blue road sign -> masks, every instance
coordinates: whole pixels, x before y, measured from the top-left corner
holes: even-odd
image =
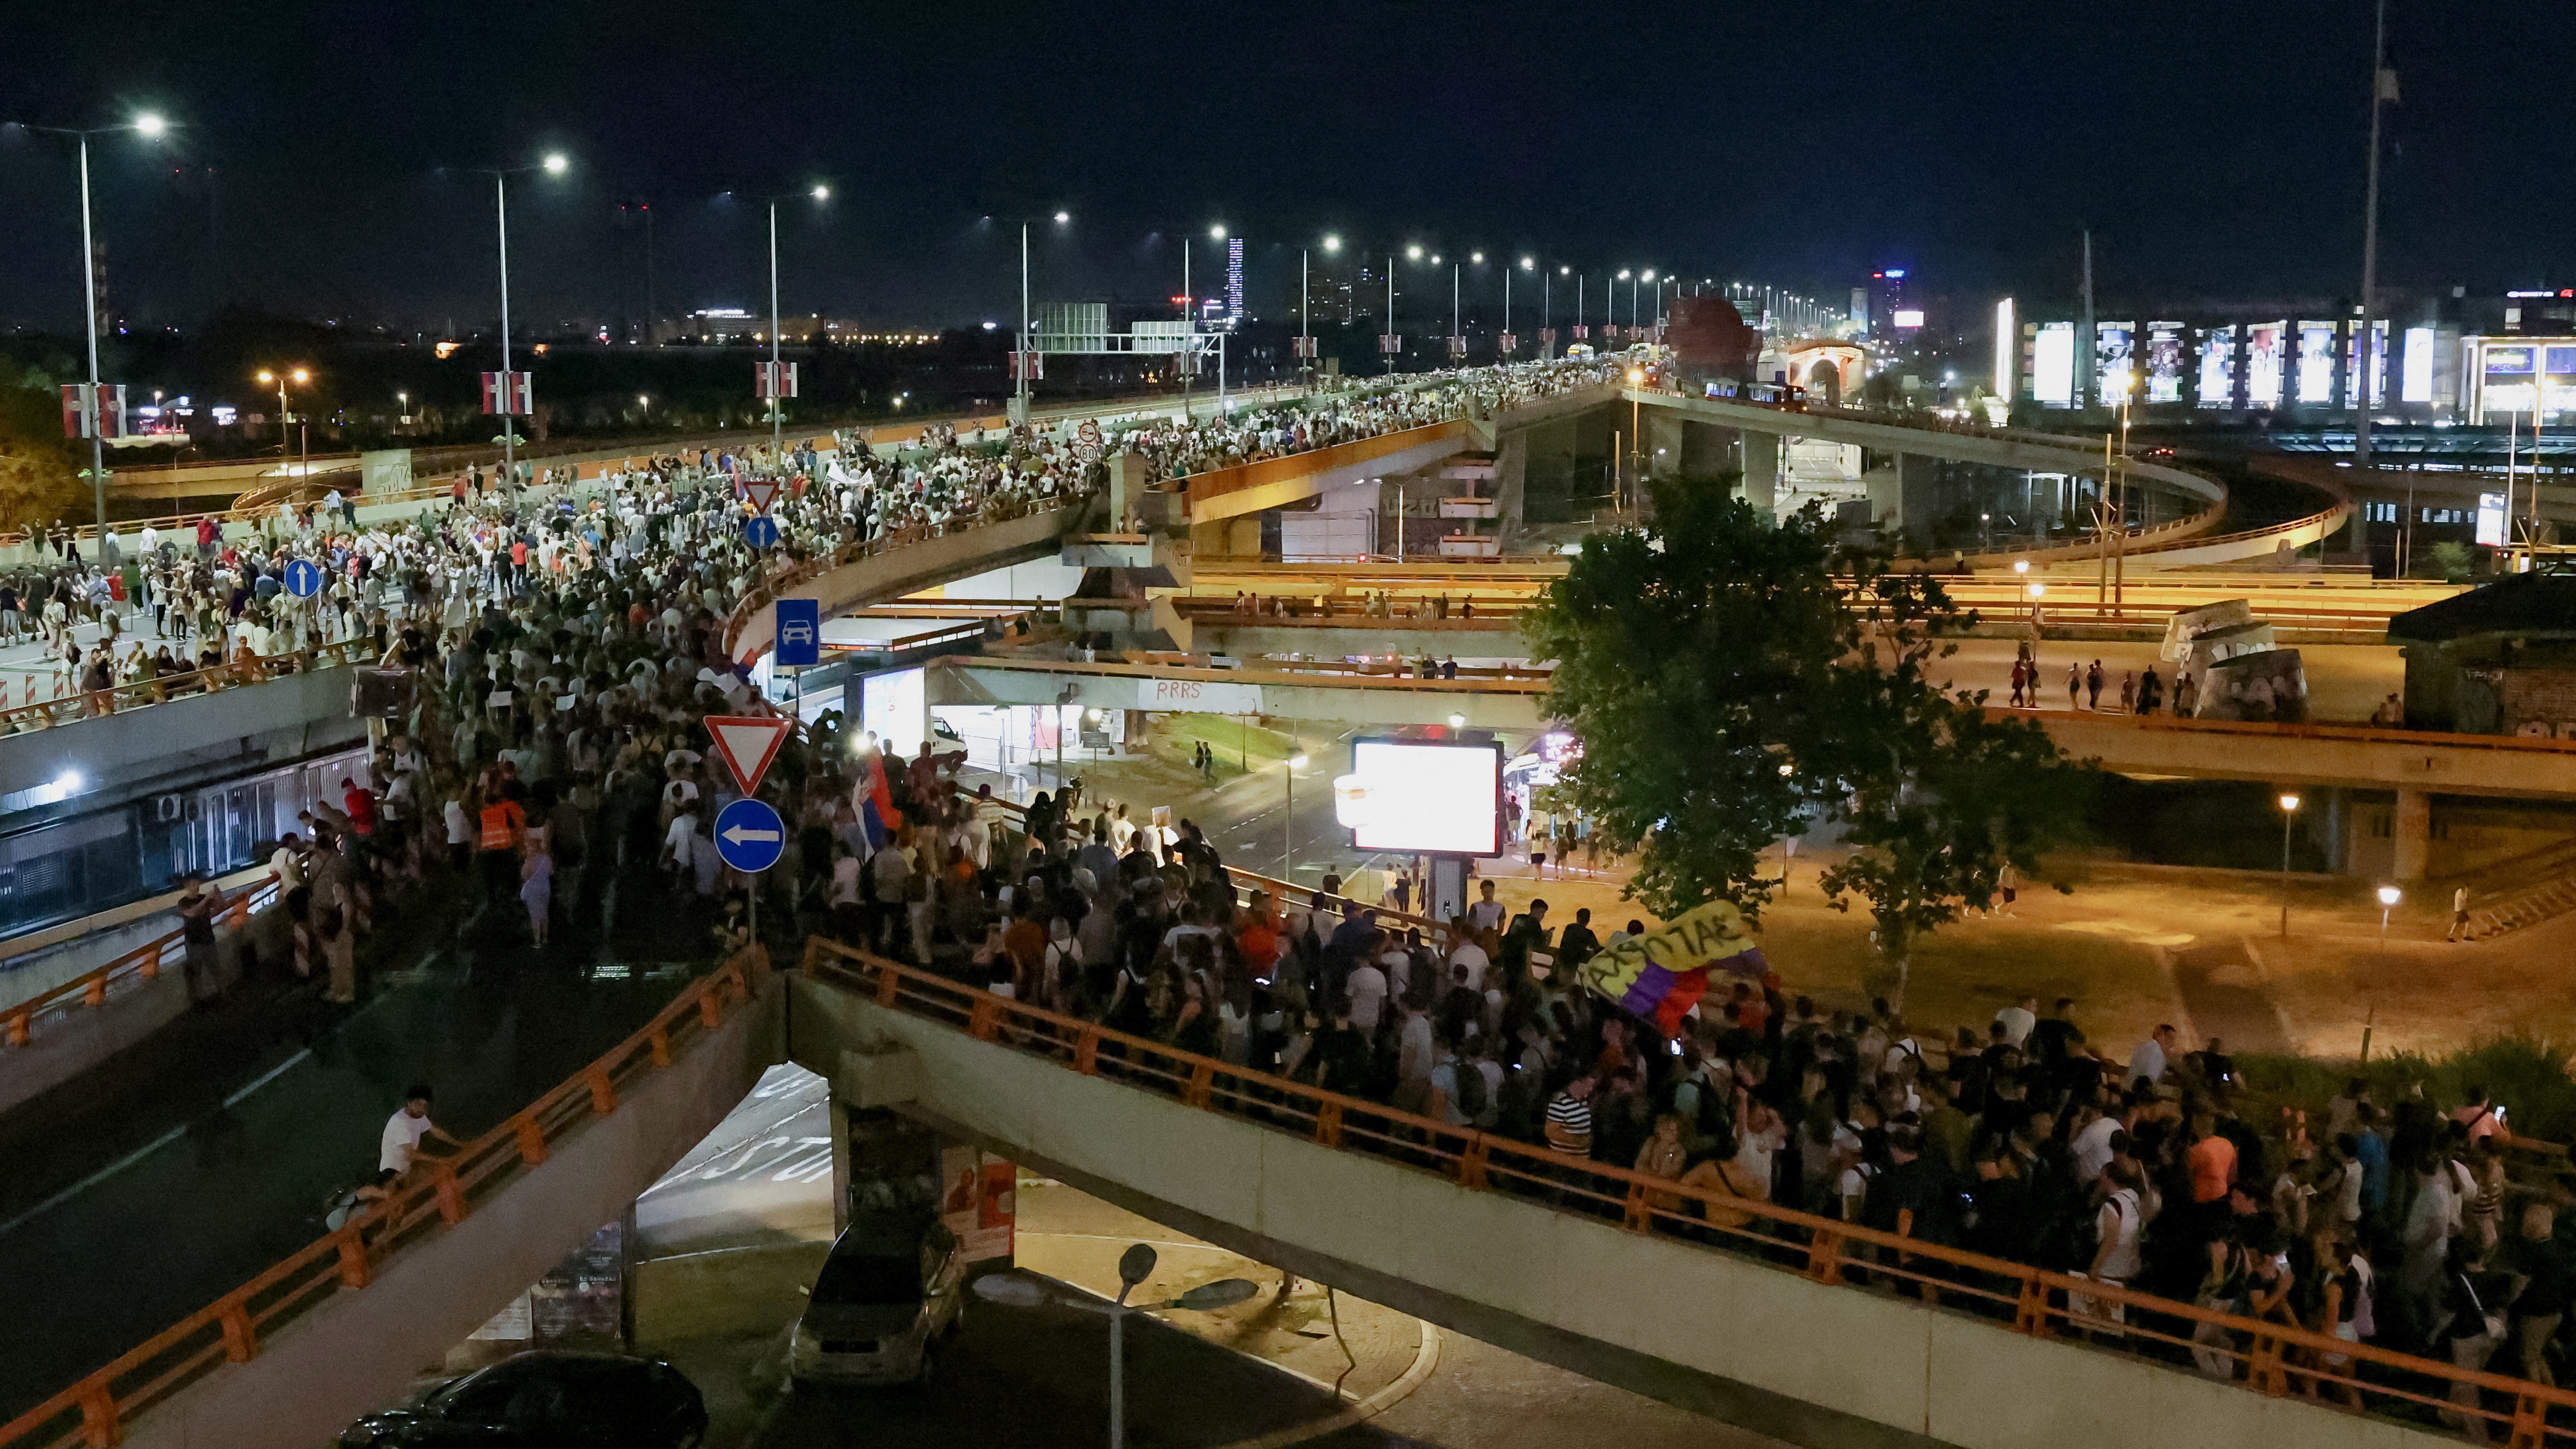
[[[819,632],[819,600],[807,598],[782,598],[775,602],[775,651],[772,662],[775,666],[794,667],[814,666],[821,662]]]
[[[780,533],[779,526],[775,518],[767,514],[756,514],[745,520],[744,529],[747,542],[755,549],[765,551],[775,547],[779,541]]]
[[[285,566],[284,583],[289,592],[300,598],[313,597],[321,587],[322,573],[320,568],[308,559],[296,558]]]
[[[775,808],[755,798],[741,798],[727,805],[717,816],[714,831],[718,853],[727,866],[746,873],[760,873],[770,868],[780,859],[785,843],[785,827]]]

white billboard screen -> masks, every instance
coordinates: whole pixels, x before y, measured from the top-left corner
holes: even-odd
[[[2430,327],[2410,327],[2403,332],[2404,348],[2401,369],[2401,401],[2408,403],[2432,403],[2435,369],[2435,330]]]
[[[2205,408],[2231,408],[2234,404],[2235,358],[2235,327],[2229,325],[2208,329],[2203,335],[2199,360],[2198,406]]]
[[[2135,332],[2133,324],[2126,322],[2099,323],[2095,359],[2095,385],[2098,397],[2106,404],[2135,400],[2135,392],[2138,382],[2134,368]]]
[[[2282,402],[2284,377],[2284,348],[2288,325],[2284,323],[2251,325],[2248,330],[2246,369],[2248,407],[2275,409]]]
[[[2303,322],[2299,328],[2296,376],[2296,401],[2302,404],[2324,404],[2333,401],[2337,367],[2335,355],[2336,329],[2331,322]]]
[[[860,682],[860,729],[876,734],[883,749],[910,756],[920,745],[928,731],[923,669],[916,667],[865,676]]]
[[[2507,541],[2506,498],[2503,494],[2485,493],[2480,495],[2475,520],[2475,542],[2481,546],[2503,547]]]
[[[1336,820],[1352,829],[1354,848],[1359,850],[1494,857],[1501,852],[1502,752],[1493,745],[1467,745],[1361,738],[1353,742],[1352,770],[1334,781]]]
[[[2144,357],[2145,401],[2150,404],[2171,404],[2181,401],[2184,351],[2182,326],[2178,323],[2153,323],[2149,326]]]
[[[2033,341],[2032,375],[2035,400],[2047,406],[2064,407],[2071,405],[2074,373],[2074,331],[2072,322],[2047,323],[2038,329]]]

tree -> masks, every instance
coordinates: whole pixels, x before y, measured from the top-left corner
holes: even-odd
[[[37,366],[21,370],[0,357],[0,527],[18,532],[74,511],[82,496],[81,459],[61,436],[60,396],[55,378]]]
[[[1583,753],[1562,775],[1560,793],[1617,849],[1640,856],[1629,890],[1666,917],[1721,898],[1755,917],[1774,888],[1761,871],[1762,852],[1796,827],[1810,800],[1804,783],[1781,772],[1786,743],[1811,731],[1800,718],[1846,633],[1843,610],[1829,566],[1834,548],[1819,515],[1805,513],[1774,527],[1731,494],[1733,476],[1648,483],[1654,508],[1642,529],[1589,535],[1565,575],[1522,618],[1532,657],[1556,663],[1546,707],[1580,737]]]
[[[1973,624],[1930,574],[1889,573],[1879,552],[1841,548],[1816,507],[1774,523],[1730,495],[1732,477],[1649,483],[1654,509],[1643,529],[1588,537],[1568,572],[1523,619],[1533,656],[1557,663],[1546,704],[1583,742],[1559,789],[1615,847],[1640,853],[1630,892],[1666,917],[1719,898],[1756,917],[1773,892],[1763,854],[1814,816],[1838,827],[1852,854],[1823,877],[1828,897],[1840,910],[1865,902],[1899,994],[1914,941],[1993,898],[2006,865],[2036,881],[2044,852],[2078,839],[2091,779],[2031,721],[1987,716],[1982,692],[1948,692],[1930,668],[1954,648],[1942,639]]]

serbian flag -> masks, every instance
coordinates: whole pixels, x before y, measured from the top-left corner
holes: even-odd
[[[1768,965],[1734,905],[1718,900],[1694,909],[1659,929],[1618,943],[1587,960],[1580,971],[1586,988],[1634,1015],[1654,1022],[1666,1037],[1678,1035],[1683,1018],[1707,993],[1712,972],[1758,983],[1767,975]]]
[[[859,788],[859,814],[872,848],[880,847],[903,827],[903,819],[896,807],[884,772],[881,754],[871,753],[865,757]]]

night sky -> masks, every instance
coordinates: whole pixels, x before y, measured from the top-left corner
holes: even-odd
[[[2258,3],[1664,6],[1357,4],[957,4],[225,3],[0,6],[0,120],[98,126],[153,107],[185,130],[156,145],[105,137],[93,158],[114,305],[144,323],[190,325],[220,302],[433,330],[487,325],[494,312],[491,181],[439,168],[525,164],[561,148],[572,173],[513,182],[514,311],[523,324],[644,314],[642,201],[654,204],[660,309],[766,304],[759,195],[829,182],[835,199],[782,213],[786,307],[900,326],[1008,318],[1017,306],[1013,218],[1069,208],[1074,224],[1038,250],[1039,296],[1158,297],[1179,289],[1179,237],[1194,234],[1202,280],[1212,222],[1246,236],[1255,311],[1287,306],[1302,240],[1522,254],[1595,271],[1631,266],[1778,283],[1838,300],[1876,265],[1903,265],[1965,314],[2005,290],[2033,299],[2072,291],[2078,227],[2093,226],[2105,299],[2328,296],[2356,291],[2371,16],[2368,0],[2262,0]],[[2557,286],[2576,208],[2562,98],[2566,7],[2397,0],[2389,45],[2405,94],[2391,111],[2382,279],[2396,288]],[[77,206],[69,142],[0,137],[0,325],[78,328]],[[1421,278],[1416,300],[1445,309],[1448,278]]]

